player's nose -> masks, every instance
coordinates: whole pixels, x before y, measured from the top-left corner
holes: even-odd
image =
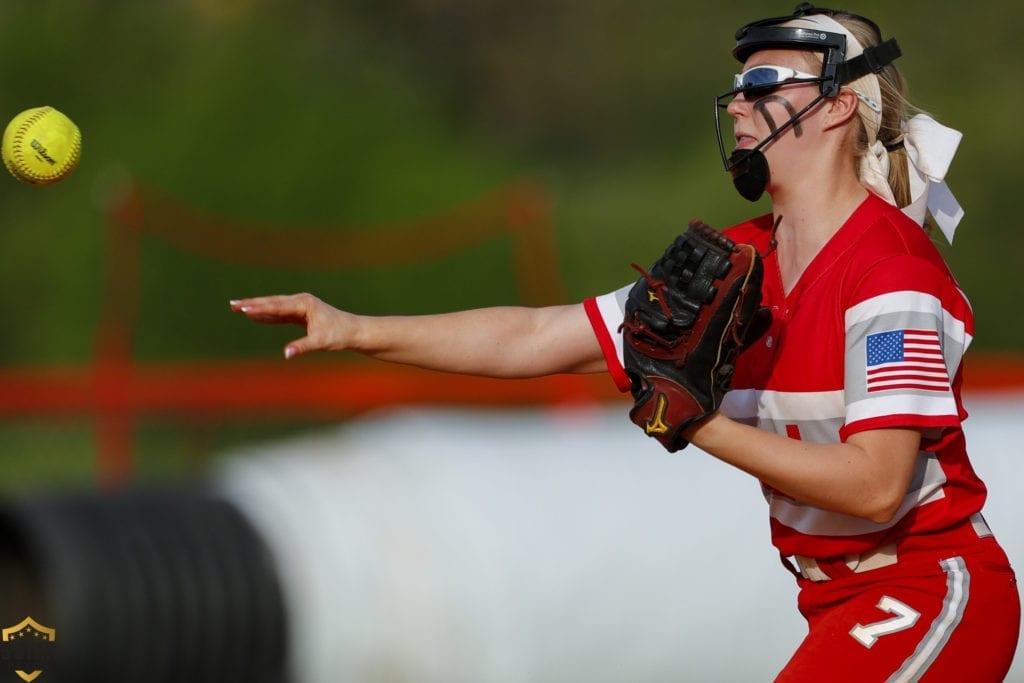
[[[734,118],[739,118],[747,112],[749,111],[749,102],[742,93],[738,93],[728,104],[726,107],[726,112]]]

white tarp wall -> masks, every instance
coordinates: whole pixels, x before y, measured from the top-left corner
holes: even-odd
[[[670,455],[628,422],[623,406],[536,412],[399,411],[298,438],[225,455],[215,482],[262,531],[279,565],[288,606],[295,683],[375,682],[503,683],[771,681],[800,640],[805,626],[795,607],[796,586],[770,545],[765,504],[756,481],[692,448]],[[976,467],[992,492],[986,516],[1018,567],[1024,567],[1024,526],[1018,506],[1024,471],[1019,455],[1024,437],[1024,396],[969,400],[968,434]],[[1024,681],[1024,662],[1018,662],[1008,681]]]

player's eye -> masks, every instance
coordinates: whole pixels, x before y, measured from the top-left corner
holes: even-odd
[[[820,77],[786,67],[770,65],[758,65],[734,76],[733,89],[737,94],[742,93],[748,98],[762,97],[774,91],[786,82],[794,82],[799,83],[821,81]]]

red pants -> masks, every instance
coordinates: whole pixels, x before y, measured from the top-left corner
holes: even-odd
[[[897,564],[860,573],[851,572],[842,562],[823,566],[831,580],[815,582],[800,578],[799,608],[809,624],[809,634],[775,681],[779,682],[816,681],[869,683],[891,681],[1002,683],[1014,657],[1020,626],[1020,600],[1014,573],[1000,545],[992,538],[967,538],[961,533],[946,547],[925,547],[929,544],[916,539],[907,546],[900,545]]]

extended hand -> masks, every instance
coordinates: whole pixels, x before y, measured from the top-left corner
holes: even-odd
[[[308,293],[280,295],[232,300],[230,304],[232,310],[243,314],[253,321],[269,324],[292,324],[305,328],[306,335],[287,344],[284,349],[285,359],[313,351],[339,351],[351,347],[357,318],[353,315],[335,308]]]

